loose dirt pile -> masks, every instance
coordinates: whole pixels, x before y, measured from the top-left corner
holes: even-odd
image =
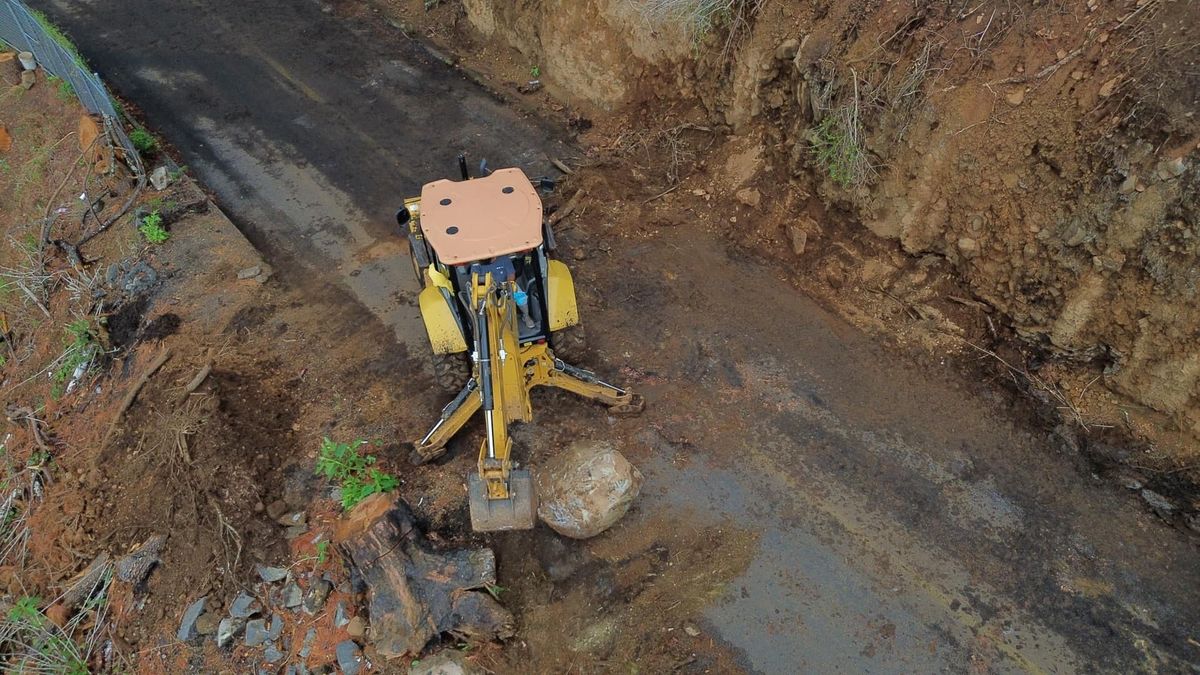
[[[955,3],[915,7],[869,2],[729,2],[727,11],[705,14],[706,3],[616,1],[507,3],[469,0],[424,11],[412,2],[385,3],[410,29],[444,45],[505,97],[564,113],[590,152],[583,186],[598,208],[620,203],[614,226],[632,233],[691,224],[721,230],[745,248],[779,261],[799,285],[826,298],[855,323],[940,352],[978,358],[1060,412],[1069,425],[1092,432],[1109,428],[1150,438],[1146,464],[1174,468],[1193,464],[1200,419],[1200,365],[1193,347],[1199,335],[1197,194],[1200,123],[1196,118],[1200,45],[1188,39],[1200,21],[1191,3],[1138,2],[1061,4]],[[543,91],[522,96],[531,80]]]

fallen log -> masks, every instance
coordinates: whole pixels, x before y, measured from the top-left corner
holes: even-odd
[[[375,495],[365,500],[340,522],[335,533],[335,541],[361,573],[367,585],[370,626],[368,637],[379,654],[387,658],[418,654],[430,640],[443,633],[467,640],[505,639],[514,636],[513,616],[483,589],[496,584],[495,558],[490,549],[435,552],[430,549],[404,502],[382,495]]]

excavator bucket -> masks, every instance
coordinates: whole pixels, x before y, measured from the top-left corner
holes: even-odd
[[[497,531],[530,529],[534,528],[537,505],[536,493],[531,473],[527,470],[522,469],[509,471],[509,497],[505,499],[488,499],[486,482],[479,474],[472,472],[468,477],[468,495],[472,528],[476,531]]]

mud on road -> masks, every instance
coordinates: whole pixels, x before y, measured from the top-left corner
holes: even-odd
[[[594,349],[589,365],[646,393],[648,411],[640,420],[611,421],[590,405],[554,393],[538,397],[539,420],[517,430],[521,450],[533,468],[571,438],[610,438],[648,477],[642,498],[623,522],[594,541],[565,543],[546,530],[493,536],[507,603],[519,619],[517,640],[479,656],[490,669],[512,672],[608,671],[634,663],[648,670],[793,672],[868,671],[1186,672],[1197,659],[1200,578],[1195,539],[1134,508],[1118,486],[1094,480],[1090,466],[1031,420],[1030,410],[993,384],[966,379],[952,366],[887,350],[795,291],[775,270],[731,249],[711,214],[700,211],[673,227],[638,228],[639,210],[629,203],[595,204],[560,234],[571,256]],[[512,112],[355,3],[193,2],[168,9],[140,0],[111,4],[41,3],[123,95],[138,105],[278,271],[284,300],[262,309],[242,331],[261,339],[274,325],[303,326],[304,341],[279,345],[261,372],[285,369],[288,349],[313,349],[307,358],[337,363],[331,408],[314,413],[321,382],[306,384],[308,415],[291,438],[301,456],[335,423],[390,439],[413,438],[441,405],[426,368],[409,263],[389,221],[396,205],[423,182],[447,175],[459,150],[538,175],[551,172],[548,159],[576,154],[553,125]],[[444,464],[404,472],[403,494],[429,526],[450,541],[468,540],[461,487],[478,429],[469,428]],[[619,168],[593,178],[622,187]]]

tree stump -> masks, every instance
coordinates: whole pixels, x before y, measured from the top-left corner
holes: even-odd
[[[360,504],[340,522],[335,533],[335,540],[360,571],[368,588],[370,627],[368,636],[378,653],[388,658],[418,654],[430,640],[442,633],[449,633],[461,639],[477,640],[504,639],[514,635],[512,615],[489,594],[481,590],[496,583],[495,557],[490,549],[432,551],[417,527],[410,511],[403,502],[384,495],[374,495]]]

